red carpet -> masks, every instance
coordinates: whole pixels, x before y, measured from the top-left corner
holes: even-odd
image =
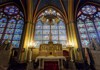
[[[44,70],[59,70],[58,63],[57,61],[45,61],[44,64]]]

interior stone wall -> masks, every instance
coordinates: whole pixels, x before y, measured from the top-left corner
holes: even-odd
[[[100,70],[100,51],[92,50],[91,51],[95,64],[95,66],[96,70]]]

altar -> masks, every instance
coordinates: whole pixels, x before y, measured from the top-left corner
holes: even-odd
[[[63,55],[62,45],[61,44],[53,44],[53,42],[49,42],[48,44],[41,44],[39,48],[39,56],[38,57],[36,57],[36,60],[35,60],[36,62],[39,61],[39,66],[38,66],[38,69],[42,69],[45,70],[44,68],[46,68],[46,67],[51,67],[52,68],[52,65],[54,65],[54,67],[58,68],[58,69],[55,69],[55,70],[63,70],[65,68],[63,67],[63,61],[66,61],[66,58]],[[51,69],[51,70],[54,70],[54,69]],[[47,70],[47,69],[46,70]]]
[[[63,60],[67,61],[65,60],[67,59],[63,56],[38,56],[35,61],[37,61],[35,62],[39,61],[39,65],[38,69],[44,69],[45,65],[43,64],[48,61],[49,63],[50,61],[53,62],[51,61],[57,62],[57,63],[59,70],[63,70],[64,69],[63,64]]]
[[[41,44],[39,48],[39,56],[63,56],[62,44],[57,44],[59,43],[55,44],[52,42],[47,43],[49,44]]]

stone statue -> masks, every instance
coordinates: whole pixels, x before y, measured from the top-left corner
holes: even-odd
[[[2,70],[7,70],[8,66],[9,66],[9,62],[10,58],[12,45],[11,44],[9,41],[10,40],[6,40],[1,44],[0,49],[0,68],[2,68]]]
[[[12,45],[7,38],[1,45],[0,48],[0,50],[10,50],[12,46]]]

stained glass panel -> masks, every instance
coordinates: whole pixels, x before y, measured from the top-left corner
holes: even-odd
[[[85,28],[79,28],[79,33],[86,33],[87,32]]]
[[[44,44],[48,44],[49,41],[43,41]]]
[[[57,41],[53,41],[54,44],[57,44],[58,43],[58,39]]]
[[[50,31],[50,25],[43,25],[43,29],[49,29]]]
[[[42,36],[38,35],[40,36],[36,35],[38,36],[35,36],[35,40],[42,40]]]
[[[13,40],[20,40],[21,39],[21,35],[14,35]]]
[[[23,18],[24,16],[24,15],[20,10],[20,14]]]
[[[5,13],[9,15],[14,15],[18,14],[19,10],[16,6],[6,6],[4,10]]]
[[[15,28],[15,24],[11,23],[8,23],[8,26],[6,27],[11,28]]]
[[[0,27],[5,27],[7,20],[6,18],[1,18],[0,21]]]
[[[17,48],[19,47],[20,41],[12,41],[13,46]]]
[[[96,22],[95,23],[96,26],[100,26],[100,21],[98,21]]]
[[[58,29],[58,25],[53,25],[52,24],[51,29]]]
[[[79,17],[79,18],[83,20],[86,19],[86,16],[82,15]]]
[[[100,19],[99,18],[95,18],[94,23],[95,21],[95,26],[96,26],[99,37],[100,37]]]
[[[89,43],[90,43],[89,40],[81,40],[82,46],[83,47],[88,47]]]
[[[100,26],[98,26],[97,29],[100,33]]]
[[[66,30],[59,30],[59,35],[66,35]]]
[[[67,39],[65,35],[61,35],[59,39],[62,40],[66,40]]]
[[[97,34],[95,33],[89,33],[89,37],[92,38],[97,38]]]
[[[53,40],[58,40],[58,36],[54,35],[56,36],[52,36],[52,40],[55,41]]]
[[[82,12],[85,14],[90,14],[90,15],[95,13],[97,10],[95,6],[89,5],[87,5],[82,8]]]
[[[65,25],[63,21],[60,21],[59,24],[59,29],[65,29]]]
[[[23,25],[22,24],[18,24],[17,23],[16,28],[21,29],[23,28]]]
[[[95,32],[95,28],[93,27],[88,27],[87,30],[89,32]]]
[[[37,24],[36,29],[42,29],[42,26],[40,25],[38,25]]]
[[[63,47],[67,47],[66,46],[67,41],[60,41],[60,43],[61,43]]]
[[[86,26],[89,27],[91,26],[92,28],[93,24],[94,23],[86,23]]]
[[[22,34],[22,30],[20,29],[15,29],[14,35],[15,34]]]
[[[0,34],[3,33],[4,29],[5,28],[0,28]]]
[[[42,30],[36,30],[35,34],[38,35],[42,35]]]
[[[2,23],[6,23],[7,21],[7,19],[5,18],[1,18],[0,21]]]
[[[86,34],[80,34],[80,38],[83,39],[88,39],[88,35]]]
[[[9,23],[14,24],[16,23],[16,20],[15,19],[11,19],[9,22]]]
[[[5,27],[6,23],[0,23],[0,27]]]
[[[65,26],[59,26],[59,29],[65,29]]]
[[[12,34],[14,31],[14,29],[10,29],[8,27],[5,33]]]
[[[4,39],[10,39],[11,40],[12,39],[12,35],[5,34],[4,37]]]
[[[38,25],[41,26],[43,25],[41,21],[39,19],[36,24],[37,27]]]
[[[100,12],[97,12],[96,16],[99,17],[100,17]]]
[[[61,21],[58,23],[60,27],[61,25],[64,26],[65,26],[64,22],[62,21]]]
[[[44,35],[43,38],[43,40],[49,40],[49,35]]]
[[[49,35],[50,34],[50,30],[43,30],[43,34]]]
[[[41,43],[42,45],[42,41],[35,41],[35,47],[39,47],[40,45]]]
[[[94,21],[96,26],[100,26],[100,19],[98,18],[97,17]]]
[[[58,31],[57,30],[53,30],[51,31],[52,35],[54,34],[58,35]]]
[[[78,27],[80,28],[84,28],[86,26],[84,24],[80,24],[79,22]]]
[[[16,23],[18,24],[22,24],[23,26],[24,22],[23,20],[20,20]]]

